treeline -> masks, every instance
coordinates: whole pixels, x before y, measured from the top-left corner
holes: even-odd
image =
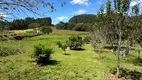
[[[59,22],[56,26],[57,29],[65,29],[70,30],[83,31],[89,31],[93,25],[97,20],[96,15],[90,14],[81,14],[83,15],[78,15],[73,17],[68,21],[70,22]]]
[[[44,18],[38,18],[36,19],[28,17],[24,19],[16,19],[11,22],[5,21],[0,21],[0,30],[20,30],[32,28],[36,28],[42,26],[51,26],[52,24],[51,25],[52,21],[50,17]]]
[[[98,17],[97,15],[89,14],[81,14],[83,15],[79,15],[72,17],[73,18],[69,19],[69,22],[58,22],[60,23],[56,24],[56,28],[59,29],[71,30],[82,31],[90,31],[93,27],[94,26],[97,24],[99,24],[97,23],[101,21],[99,20],[103,21],[99,18]],[[142,25],[141,24],[142,15],[138,15],[140,16],[137,16],[139,20],[140,21],[136,24]],[[134,16],[131,16],[127,17],[127,19],[132,19],[136,17]],[[103,14],[105,16],[108,14]]]

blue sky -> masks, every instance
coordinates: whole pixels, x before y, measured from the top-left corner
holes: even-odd
[[[105,4],[107,0],[48,0],[46,1],[53,2],[56,9],[56,11],[52,12],[50,12],[50,8],[49,7],[45,8],[40,8],[40,12],[43,13],[45,13],[45,16],[43,17],[51,17],[52,19],[52,24],[56,24],[61,21],[66,22],[72,17],[75,15],[84,14],[96,14],[98,9],[99,9],[100,5],[102,4],[106,5]],[[38,18],[42,16],[35,16],[31,13],[27,12],[28,15],[23,15],[25,14],[20,15],[20,18],[24,18],[28,16],[31,17]],[[135,5],[136,4],[136,0],[132,0],[131,2],[131,6]],[[67,2],[66,3],[64,6],[65,7],[61,7],[61,1]],[[142,0],[139,1],[141,4]],[[112,0],[111,0],[112,2],[114,1]]]
[[[61,7],[61,3],[60,0],[52,0],[55,2],[55,6],[56,10],[55,12],[47,12],[47,16],[51,17],[52,19],[52,23],[55,24],[56,24],[60,21],[66,22],[72,17],[75,15],[84,14],[96,14],[97,10],[100,6],[100,4],[102,4],[106,2],[106,0],[61,0],[66,2],[67,3],[63,6],[65,7]],[[42,9],[43,11],[46,9]]]

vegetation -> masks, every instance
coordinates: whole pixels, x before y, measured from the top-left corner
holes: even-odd
[[[52,33],[52,28],[47,26],[44,26],[40,28],[40,31],[45,34],[49,34]]]
[[[69,23],[95,23],[95,21],[97,21],[96,15],[92,14],[83,14],[81,15],[73,16],[69,21]]]
[[[10,0],[4,0],[6,1],[1,1],[1,6],[0,10],[3,10],[3,14],[1,15],[5,14],[4,15],[6,14],[12,17],[8,17],[10,18],[15,18],[17,16],[22,16],[20,15],[16,15],[19,14],[24,14],[25,15],[26,14],[27,16],[27,12],[34,13],[32,14],[41,16],[44,15],[38,12],[39,11],[39,7],[45,7],[43,8],[48,7],[50,7],[51,11],[51,12],[55,11],[55,9],[53,3],[52,3],[48,1],[42,0],[43,1],[34,0],[28,1],[30,0],[19,0],[21,1],[17,0],[13,1],[14,0],[8,1]],[[3,16],[1,16],[1,20],[5,20],[5,17]],[[62,3],[61,1],[61,3],[63,7],[65,3]],[[11,10],[13,11],[8,11]]]
[[[83,43],[89,44],[91,40],[90,36],[86,36],[85,38],[84,36]]]
[[[70,49],[73,50],[78,50],[83,48],[81,48],[83,44],[83,42],[82,37],[78,36],[73,36],[69,37],[69,39],[67,41],[67,43]]]
[[[136,0],[135,5],[131,7],[130,4],[130,0],[112,0],[115,2],[111,2],[111,0],[107,0],[106,5],[101,5],[96,15],[88,14],[84,14],[75,16],[68,21],[70,22],[59,22],[56,26],[57,29],[51,26],[52,21],[50,17],[44,18],[36,18],[36,19],[28,17],[24,19],[17,19],[10,22],[4,20],[3,14],[5,14],[5,10],[9,15],[8,10],[21,12],[23,8],[33,13],[37,13],[34,11],[38,10],[39,5],[44,7],[50,6],[52,12],[56,10],[54,7],[54,3],[47,2],[47,4],[45,0],[38,1],[38,0],[33,1],[31,0],[29,2],[26,0],[17,0],[9,2],[10,1],[6,0],[1,2],[1,11],[4,11],[4,13],[1,13],[0,30],[0,80],[19,80],[23,79],[28,80],[44,80],[48,79],[53,80],[113,80],[111,79],[120,80],[142,80],[142,57],[141,53],[142,49],[142,15],[140,15],[139,7],[140,5],[140,0]],[[61,55],[62,51],[64,51],[65,55]],[[68,54],[66,52],[70,53],[70,56],[64,56]],[[63,6],[65,3],[60,4]],[[71,31],[75,29],[77,31]],[[45,35],[49,33],[51,35]],[[22,52],[24,54],[18,54]],[[32,59],[29,55],[32,55]],[[67,18],[66,16],[62,18]],[[21,8],[19,11],[19,7]]]
[[[80,31],[90,31],[90,30],[93,25],[97,20],[97,19],[96,15],[90,14],[81,14],[83,15],[78,15],[71,18],[67,24],[67,22],[63,23],[65,22],[59,22],[56,26],[57,29],[73,30]]]
[[[0,56],[4,56],[13,55],[18,53],[18,49],[6,47],[1,47],[0,45]]]
[[[80,51],[76,51],[67,49],[67,52],[71,54],[70,56],[66,56],[62,54],[62,50],[57,47],[56,43],[61,40],[61,43],[66,42],[66,40],[73,34],[62,34],[62,36],[59,34],[51,34],[50,36],[46,35],[43,35],[25,39],[20,41],[12,41],[0,42],[1,45],[4,45],[1,47],[12,47],[16,49],[20,49],[20,51],[24,51],[28,53],[26,54],[14,56],[9,56],[4,58],[0,58],[0,80],[9,79],[14,79],[12,80],[21,79],[36,79],[41,80],[45,79],[46,80],[47,78],[51,80],[58,79],[64,80],[65,79],[72,79],[74,80],[79,79],[83,80],[88,79],[94,80],[92,79],[99,80],[109,80],[109,78],[111,74],[109,73],[114,73],[115,68],[116,66],[116,62],[117,60],[115,55],[107,49],[101,49],[101,53],[104,57],[102,60],[98,59],[98,57],[99,57],[97,53],[92,50],[94,50],[91,44],[86,44],[81,47],[85,49],[86,50]],[[132,50],[130,54],[132,55],[126,57],[122,57],[121,64],[121,68],[123,68],[122,73],[123,73],[123,77],[127,77],[126,79],[138,80],[142,80],[142,67],[138,64],[142,63],[138,60],[136,60],[137,56],[137,54],[135,54],[135,50]],[[47,44],[50,43],[50,45],[54,46],[54,51],[55,53],[50,56],[52,60],[51,60],[49,65],[47,66],[43,66],[41,67],[34,65],[33,61],[35,61],[35,59],[31,58],[29,55],[33,50],[34,45],[39,43],[43,44]],[[84,38],[86,34],[79,33],[75,34]],[[140,48],[140,46],[136,46],[133,48]],[[96,50],[100,50],[97,47]],[[46,45],[46,47],[50,47],[48,46]]]
[[[38,18],[36,19],[28,17],[24,19],[16,19],[11,22],[5,21],[1,21],[0,23],[2,26],[1,25],[0,30],[21,30],[33,28],[40,28],[42,26],[51,26],[51,18],[50,17],[44,18]]]
[[[66,49],[68,48],[67,44],[62,44],[60,41],[56,43],[60,49],[61,48],[64,52],[66,56]]]
[[[32,57],[35,58],[36,58],[36,62],[39,64],[47,64],[49,62],[51,54],[53,53],[53,49],[49,47],[49,45],[38,44],[38,46],[37,44],[34,48],[34,51]]]
[[[116,71],[117,76],[120,76],[120,63],[121,55],[122,51],[125,51],[124,55],[129,54],[131,48],[129,47],[133,44],[134,46],[134,44],[140,36],[138,38],[138,34],[142,33],[140,32],[142,31],[138,31],[137,28],[141,29],[141,26],[136,24],[138,23],[140,19],[137,17],[139,14],[139,3],[138,3],[134,6],[133,6],[132,10],[133,15],[131,16],[129,16],[130,2],[129,0],[121,0],[123,1],[117,0],[113,0],[115,1],[114,4],[115,10],[113,10],[113,5],[112,7],[111,2],[112,1],[108,0],[105,8],[104,5],[101,5],[100,9],[98,11],[97,17],[99,21],[97,22],[96,22],[95,26],[91,32],[93,48],[94,47],[95,49],[100,42],[102,43],[105,42],[105,43],[110,45],[111,48],[112,46],[113,51],[117,57],[117,73]],[[124,45],[127,47],[122,50],[122,45]],[[106,12],[106,14],[104,11],[106,7]],[[131,19],[131,18],[135,18],[136,19]],[[136,27],[135,28],[135,29],[132,28]],[[126,43],[127,41],[127,45]]]
[[[29,30],[31,28],[40,28],[40,24],[38,23],[30,23],[28,26]]]

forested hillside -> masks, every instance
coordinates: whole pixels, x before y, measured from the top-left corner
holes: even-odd
[[[4,29],[9,30],[20,30],[32,28],[35,28],[43,26],[51,26],[52,22],[51,18],[50,17],[44,18],[38,18],[36,19],[28,17],[24,19],[16,19],[11,22],[5,21],[1,21],[0,23],[1,27],[0,25],[0,30],[6,30]]]
[[[74,16],[70,19],[69,20],[68,22],[59,22],[56,26],[57,29],[66,29],[80,31],[89,31],[90,29],[97,20],[97,19],[96,15],[92,14],[84,14],[80,15]]]
[[[84,14],[80,15],[74,16],[69,20],[69,23],[96,23],[94,22],[98,20],[97,19],[96,15],[92,14]]]

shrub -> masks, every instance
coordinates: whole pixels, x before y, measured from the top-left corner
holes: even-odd
[[[65,53],[66,56],[66,50],[68,46],[66,45],[68,44],[61,44],[60,40],[59,42],[57,42],[58,47],[62,49]]]
[[[11,48],[5,47],[0,47],[0,56],[4,56],[13,55],[17,53],[18,51],[18,49]]]
[[[52,28],[51,28],[47,26],[42,26],[44,27],[41,27],[40,31],[45,34],[48,34],[52,32]]]
[[[62,46],[61,42],[59,41],[55,44],[57,44],[60,49]]]
[[[69,37],[69,40],[68,38],[67,43],[70,49],[72,50],[76,50],[81,49],[81,48],[83,44],[83,42],[82,37],[76,36],[71,36],[73,37]]]
[[[51,54],[53,53],[53,49],[51,48],[47,48],[50,46],[46,47],[48,46],[41,44],[39,44],[34,47],[34,51],[32,57],[35,58],[36,58],[37,63],[40,64],[44,64],[48,63],[48,62],[50,59]]]
[[[84,43],[89,44],[91,39],[89,36],[86,36],[83,40]]]

